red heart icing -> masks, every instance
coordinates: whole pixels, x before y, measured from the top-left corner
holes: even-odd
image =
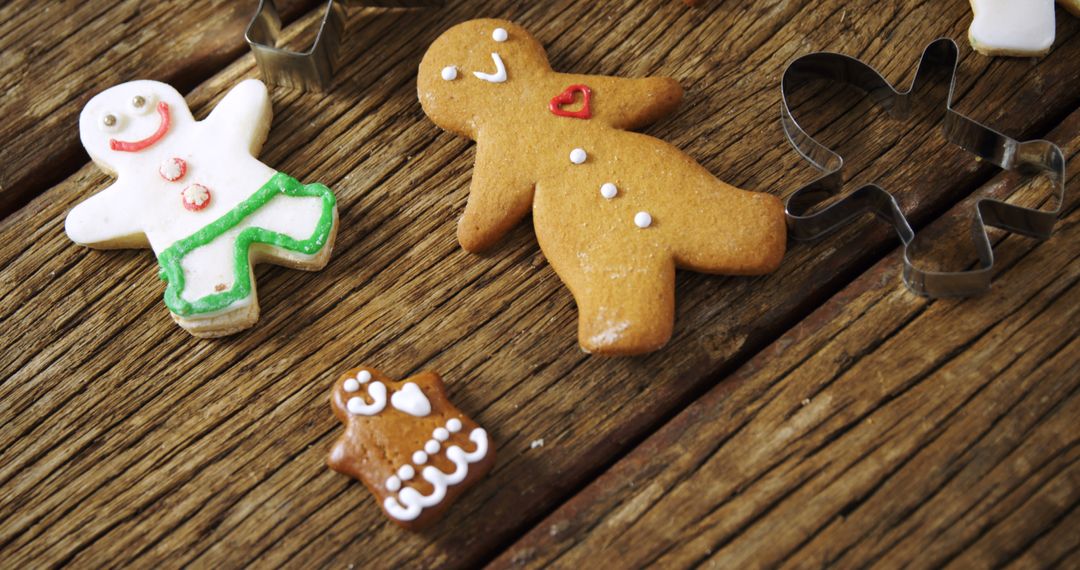
[[[557,116],[585,119],[591,118],[591,90],[588,86],[581,84],[569,85],[564,91],[551,99],[549,106],[550,111]],[[583,103],[582,108],[576,111],[570,111],[562,108],[562,105],[573,104],[575,91],[583,94]]]

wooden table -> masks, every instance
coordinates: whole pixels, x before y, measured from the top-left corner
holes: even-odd
[[[258,270],[263,316],[255,329],[222,340],[196,340],[171,323],[148,251],[94,251],[74,245],[63,234],[64,215],[74,204],[109,183],[78,145],[77,114],[89,97],[111,84],[144,77],[172,82],[201,118],[232,84],[258,74],[241,36],[255,1],[95,2],[13,0],[0,9],[0,207],[0,336],[0,566],[386,567],[477,566],[799,566],[1080,566],[1080,213],[1076,210],[1080,167],[1080,22],[1058,8],[1057,42],[1051,54],[1037,59],[991,59],[972,53],[965,40],[970,14],[967,1],[701,1],[696,9],[674,0],[630,2],[450,2],[441,10],[351,10],[334,86],[326,95],[272,88],[275,119],[261,159],[303,180],[325,182],[338,194],[342,224],[332,263],[319,274],[264,268]],[[894,82],[907,85],[924,44],[941,35],[962,44],[955,106],[1017,139],[1046,138],[1061,144],[1069,158],[1070,190],[1056,235],[1044,243],[995,232],[999,272],[991,294],[967,300],[932,301],[909,294],[899,280],[898,242],[887,227],[871,219],[816,243],[792,243],[781,270],[762,278],[732,278],[679,274],[676,337],[660,352],[637,358],[601,359],[578,350],[574,302],[543,259],[527,222],[485,257],[467,254],[456,244],[454,228],[466,198],[474,149],[428,122],[415,99],[415,69],[426,46],[451,23],[481,16],[511,17],[543,40],[557,69],[597,74],[675,76],[688,91],[679,113],[646,131],[679,146],[726,182],[783,196],[816,175],[785,143],[778,121],[780,72],[798,54],[825,49],[864,57]],[[330,384],[341,370],[364,363],[400,378],[427,368],[443,372],[455,403],[489,429],[499,448],[498,465],[435,529],[412,535],[388,523],[361,484],[326,469],[323,457],[340,429],[327,403]],[[921,233],[921,262],[957,268],[975,260],[967,239],[972,200],[987,193],[1047,207],[1048,188],[1021,185],[942,141],[930,105],[915,124],[851,112],[817,125],[826,141],[843,142],[853,178],[893,187]],[[308,41],[322,10],[316,0],[283,3],[289,45]]]

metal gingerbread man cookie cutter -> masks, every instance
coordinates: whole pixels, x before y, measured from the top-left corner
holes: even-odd
[[[790,235],[799,240],[815,239],[845,225],[866,212],[890,222],[903,244],[903,281],[913,292],[926,297],[955,297],[979,294],[989,289],[993,273],[994,252],[985,228],[989,226],[1039,239],[1050,237],[1064,202],[1065,156],[1057,145],[1045,140],[1018,142],[960,114],[952,108],[959,52],[956,43],[944,37],[932,42],[924,49],[911,89],[898,91],[874,69],[862,61],[843,54],[822,52],[805,55],[791,62],[783,74],[781,89],[781,122],[787,138],[801,156],[823,173],[821,177],[798,189],[787,200],[785,209]],[[894,196],[876,184],[864,185],[818,211],[812,212],[814,208],[843,190],[843,158],[814,139],[799,126],[789,106],[789,94],[804,83],[822,79],[850,85],[861,90],[894,118],[904,119],[911,109],[910,98],[935,71],[946,71],[950,74],[943,133],[947,141],[1005,170],[1015,170],[1024,174],[1047,176],[1054,185],[1057,204],[1051,211],[1023,207],[986,197],[979,198],[974,205],[972,237],[980,262],[974,269],[959,271],[936,271],[920,269],[910,260],[909,251],[916,234]]]
[[[322,91],[329,87],[333,73],[334,58],[343,36],[345,20],[344,8],[335,0],[327,0],[325,10],[313,43],[306,51],[298,52],[277,47],[281,26],[281,19],[273,0],[260,0],[258,7],[245,32],[245,39],[253,52],[257,66],[267,83],[307,90]],[[365,0],[361,5],[365,7],[400,8],[437,7],[442,5],[442,0]]]

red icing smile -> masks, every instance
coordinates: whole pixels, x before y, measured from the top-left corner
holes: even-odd
[[[549,104],[549,110],[554,114],[558,116],[586,119],[591,118],[591,90],[587,85],[577,84],[568,87],[561,93],[552,98]],[[576,91],[582,93],[583,97],[583,103],[582,108],[576,111],[569,111],[562,106],[573,103]]]
[[[115,151],[136,152],[146,149],[161,139],[167,132],[170,126],[170,116],[168,104],[163,101],[158,103],[157,108],[160,118],[160,123],[158,129],[151,135],[141,140],[129,142],[127,141],[119,141],[115,139],[110,139],[110,148]]]

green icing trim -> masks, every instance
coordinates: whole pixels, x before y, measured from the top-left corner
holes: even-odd
[[[217,311],[249,296],[252,292],[249,250],[253,242],[272,245],[294,252],[308,254],[315,254],[326,244],[333,226],[334,209],[336,200],[330,189],[321,184],[304,185],[288,175],[278,172],[255,193],[226,214],[192,235],[173,244],[158,256],[160,278],[168,283],[164,296],[165,304],[175,315],[186,316]],[[230,290],[204,296],[192,302],[181,299],[185,284],[180,261],[190,252],[209,243],[237,225],[279,194],[294,197],[318,197],[322,199],[322,212],[313,234],[302,242],[280,233],[257,227],[249,227],[240,232],[235,242],[234,257],[235,282]]]

